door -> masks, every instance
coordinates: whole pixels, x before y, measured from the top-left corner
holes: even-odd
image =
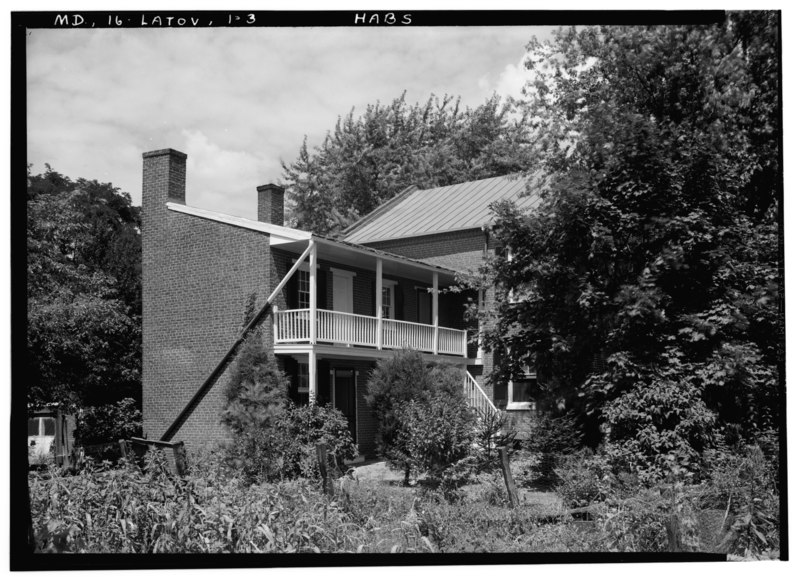
[[[356,433],[356,423],[355,382],[355,373],[354,369],[335,369],[333,372],[333,406],[341,411],[347,419],[349,428],[354,442],[357,442]]]

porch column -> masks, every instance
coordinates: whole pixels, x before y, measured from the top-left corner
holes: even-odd
[[[382,259],[378,258],[376,260],[376,275],[375,294],[376,316],[377,320],[376,327],[376,346],[378,350],[382,350],[382,281]]]
[[[432,298],[432,319],[434,327],[434,335],[433,354],[438,354],[439,319],[438,298],[438,293],[439,289],[438,282],[438,272],[434,272],[432,283],[433,287]]]
[[[310,242],[312,249],[309,256],[309,293],[310,337],[310,342],[312,346],[316,344],[317,336],[317,249],[317,245],[312,238]]]
[[[308,353],[309,389],[309,405],[314,405],[316,402],[318,388],[317,371],[317,357],[316,353],[313,349]]]

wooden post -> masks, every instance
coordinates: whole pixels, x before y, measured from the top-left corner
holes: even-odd
[[[316,404],[318,392],[317,358],[316,352],[313,347],[308,354],[308,359],[309,389],[309,405],[313,405]]]
[[[433,354],[439,354],[439,303],[438,298],[439,294],[438,273],[434,271],[432,281],[432,318],[434,326],[434,333]]]
[[[310,242],[312,249],[309,258],[309,317],[310,342],[312,346],[316,344],[317,338],[317,250],[317,246],[312,239]]]
[[[383,285],[382,281],[383,277],[382,270],[382,260],[379,258],[376,259],[376,280],[375,295],[376,315],[377,319],[376,326],[376,347],[379,351],[383,348],[382,337],[382,293]]]
[[[316,449],[318,464],[322,480],[322,484],[323,492],[328,496],[333,496],[333,492],[332,481],[329,475],[327,465],[327,447],[325,443],[320,443],[316,445]]]
[[[513,478],[511,472],[509,459],[506,446],[499,449],[500,455],[501,466],[510,502],[511,507],[515,508],[519,506],[519,499]]]
[[[173,444],[173,455],[177,474],[182,477],[186,475],[187,471],[186,454],[184,443],[185,442],[181,441]]]
[[[128,458],[127,449],[127,444],[125,440],[121,439],[118,440],[118,441],[120,449],[120,452],[123,459],[127,459]]]

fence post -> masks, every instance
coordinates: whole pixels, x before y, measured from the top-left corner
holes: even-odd
[[[501,466],[510,502],[512,508],[519,506],[519,499],[513,478],[511,472],[509,459],[506,446],[499,449],[500,455]]]
[[[173,444],[173,453],[176,471],[178,475],[182,477],[186,475],[187,470],[185,446],[183,441]]]
[[[318,464],[322,480],[322,485],[323,491],[326,495],[331,496],[333,495],[332,481],[329,477],[327,465],[328,460],[327,457],[327,447],[325,443],[320,443],[316,445],[316,449]]]
[[[126,441],[123,439],[119,439],[118,442],[120,449],[121,455],[123,459],[127,459],[128,458]]]

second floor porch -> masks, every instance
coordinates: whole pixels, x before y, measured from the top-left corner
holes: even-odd
[[[393,349],[408,348],[422,352],[443,355],[467,356],[467,331],[445,327],[386,318],[328,310],[318,309],[312,313],[311,308],[285,310],[274,310],[273,321],[274,341],[276,345],[288,343],[325,343],[379,349]]]

